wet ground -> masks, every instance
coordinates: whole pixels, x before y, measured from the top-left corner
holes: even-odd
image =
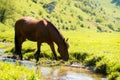
[[[27,66],[29,68],[33,67],[36,69],[34,70],[39,70],[41,73],[42,77],[46,79],[47,80],[106,80],[106,78],[104,76],[96,74],[90,70],[92,70],[91,68],[89,71],[89,68],[85,68],[84,66],[76,64],[72,64],[67,66],[62,66],[46,67],[38,65],[36,66],[37,65],[33,62],[29,61],[22,60],[24,61],[20,61],[10,58],[8,58],[4,53],[5,49],[0,49],[0,61],[13,63],[14,65],[17,61],[20,65]]]

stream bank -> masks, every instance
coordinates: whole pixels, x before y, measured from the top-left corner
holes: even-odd
[[[45,64],[50,66],[45,66],[39,65],[35,66],[37,65],[33,62],[24,60],[22,61],[18,60],[20,61],[10,58],[8,58],[7,55],[4,54],[5,48],[1,48],[3,49],[0,49],[0,60],[4,62],[8,62],[14,64],[18,63],[23,66],[25,66],[29,68],[30,68],[34,67],[36,72],[36,70],[37,70],[41,72],[42,77],[46,79],[47,80],[106,80],[105,76],[97,74],[95,74],[92,70],[92,68],[88,67],[87,68],[81,64],[79,64],[73,63],[69,65],[65,65],[63,66],[58,64],[57,62],[57,65],[54,61],[52,62],[47,61],[47,64]],[[44,63],[46,62],[44,61],[43,61]]]

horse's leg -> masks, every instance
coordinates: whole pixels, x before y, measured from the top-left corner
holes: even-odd
[[[34,53],[34,58],[35,56],[36,61],[39,61],[40,51],[41,43],[39,42],[37,42],[37,50],[35,54]]]
[[[57,56],[55,50],[53,42],[49,43],[47,44],[49,44],[52,51],[56,60],[57,60]]]
[[[24,59],[23,58],[21,51],[22,49],[22,42],[19,42],[18,53],[20,60]]]
[[[15,33],[15,52],[18,56],[19,54],[20,59],[22,60],[23,57],[21,53],[22,43],[20,37],[18,37]]]

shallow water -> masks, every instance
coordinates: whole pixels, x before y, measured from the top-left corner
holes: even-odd
[[[0,49],[0,55],[4,55],[4,53],[5,49]]]
[[[62,66],[58,66],[60,67],[40,67],[40,69],[42,76],[48,80],[106,80],[103,76],[99,75],[97,75],[87,70],[80,68],[74,68]]]
[[[37,65],[33,62],[27,61],[22,60],[24,61],[18,61],[14,59],[8,58],[4,54],[5,49],[0,49],[0,53],[1,57],[0,55],[0,60],[4,62],[9,62],[15,64],[17,62],[21,65],[26,66],[30,68],[32,67],[32,69],[34,65],[35,69],[36,70],[40,70],[42,77],[46,79],[47,80],[105,80],[107,79],[102,76],[103,75],[98,75],[94,73],[89,70],[81,68],[77,68],[68,66],[62,66],[50,67],[36,66]]]

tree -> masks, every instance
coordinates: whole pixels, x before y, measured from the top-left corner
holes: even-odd
[[[12,18],[10,17],[13,15],[15,11],[15,5],[16,1],[14,0],[0,0],[1,5],[0,6],[0,22],[4,23],[6,19]]]

